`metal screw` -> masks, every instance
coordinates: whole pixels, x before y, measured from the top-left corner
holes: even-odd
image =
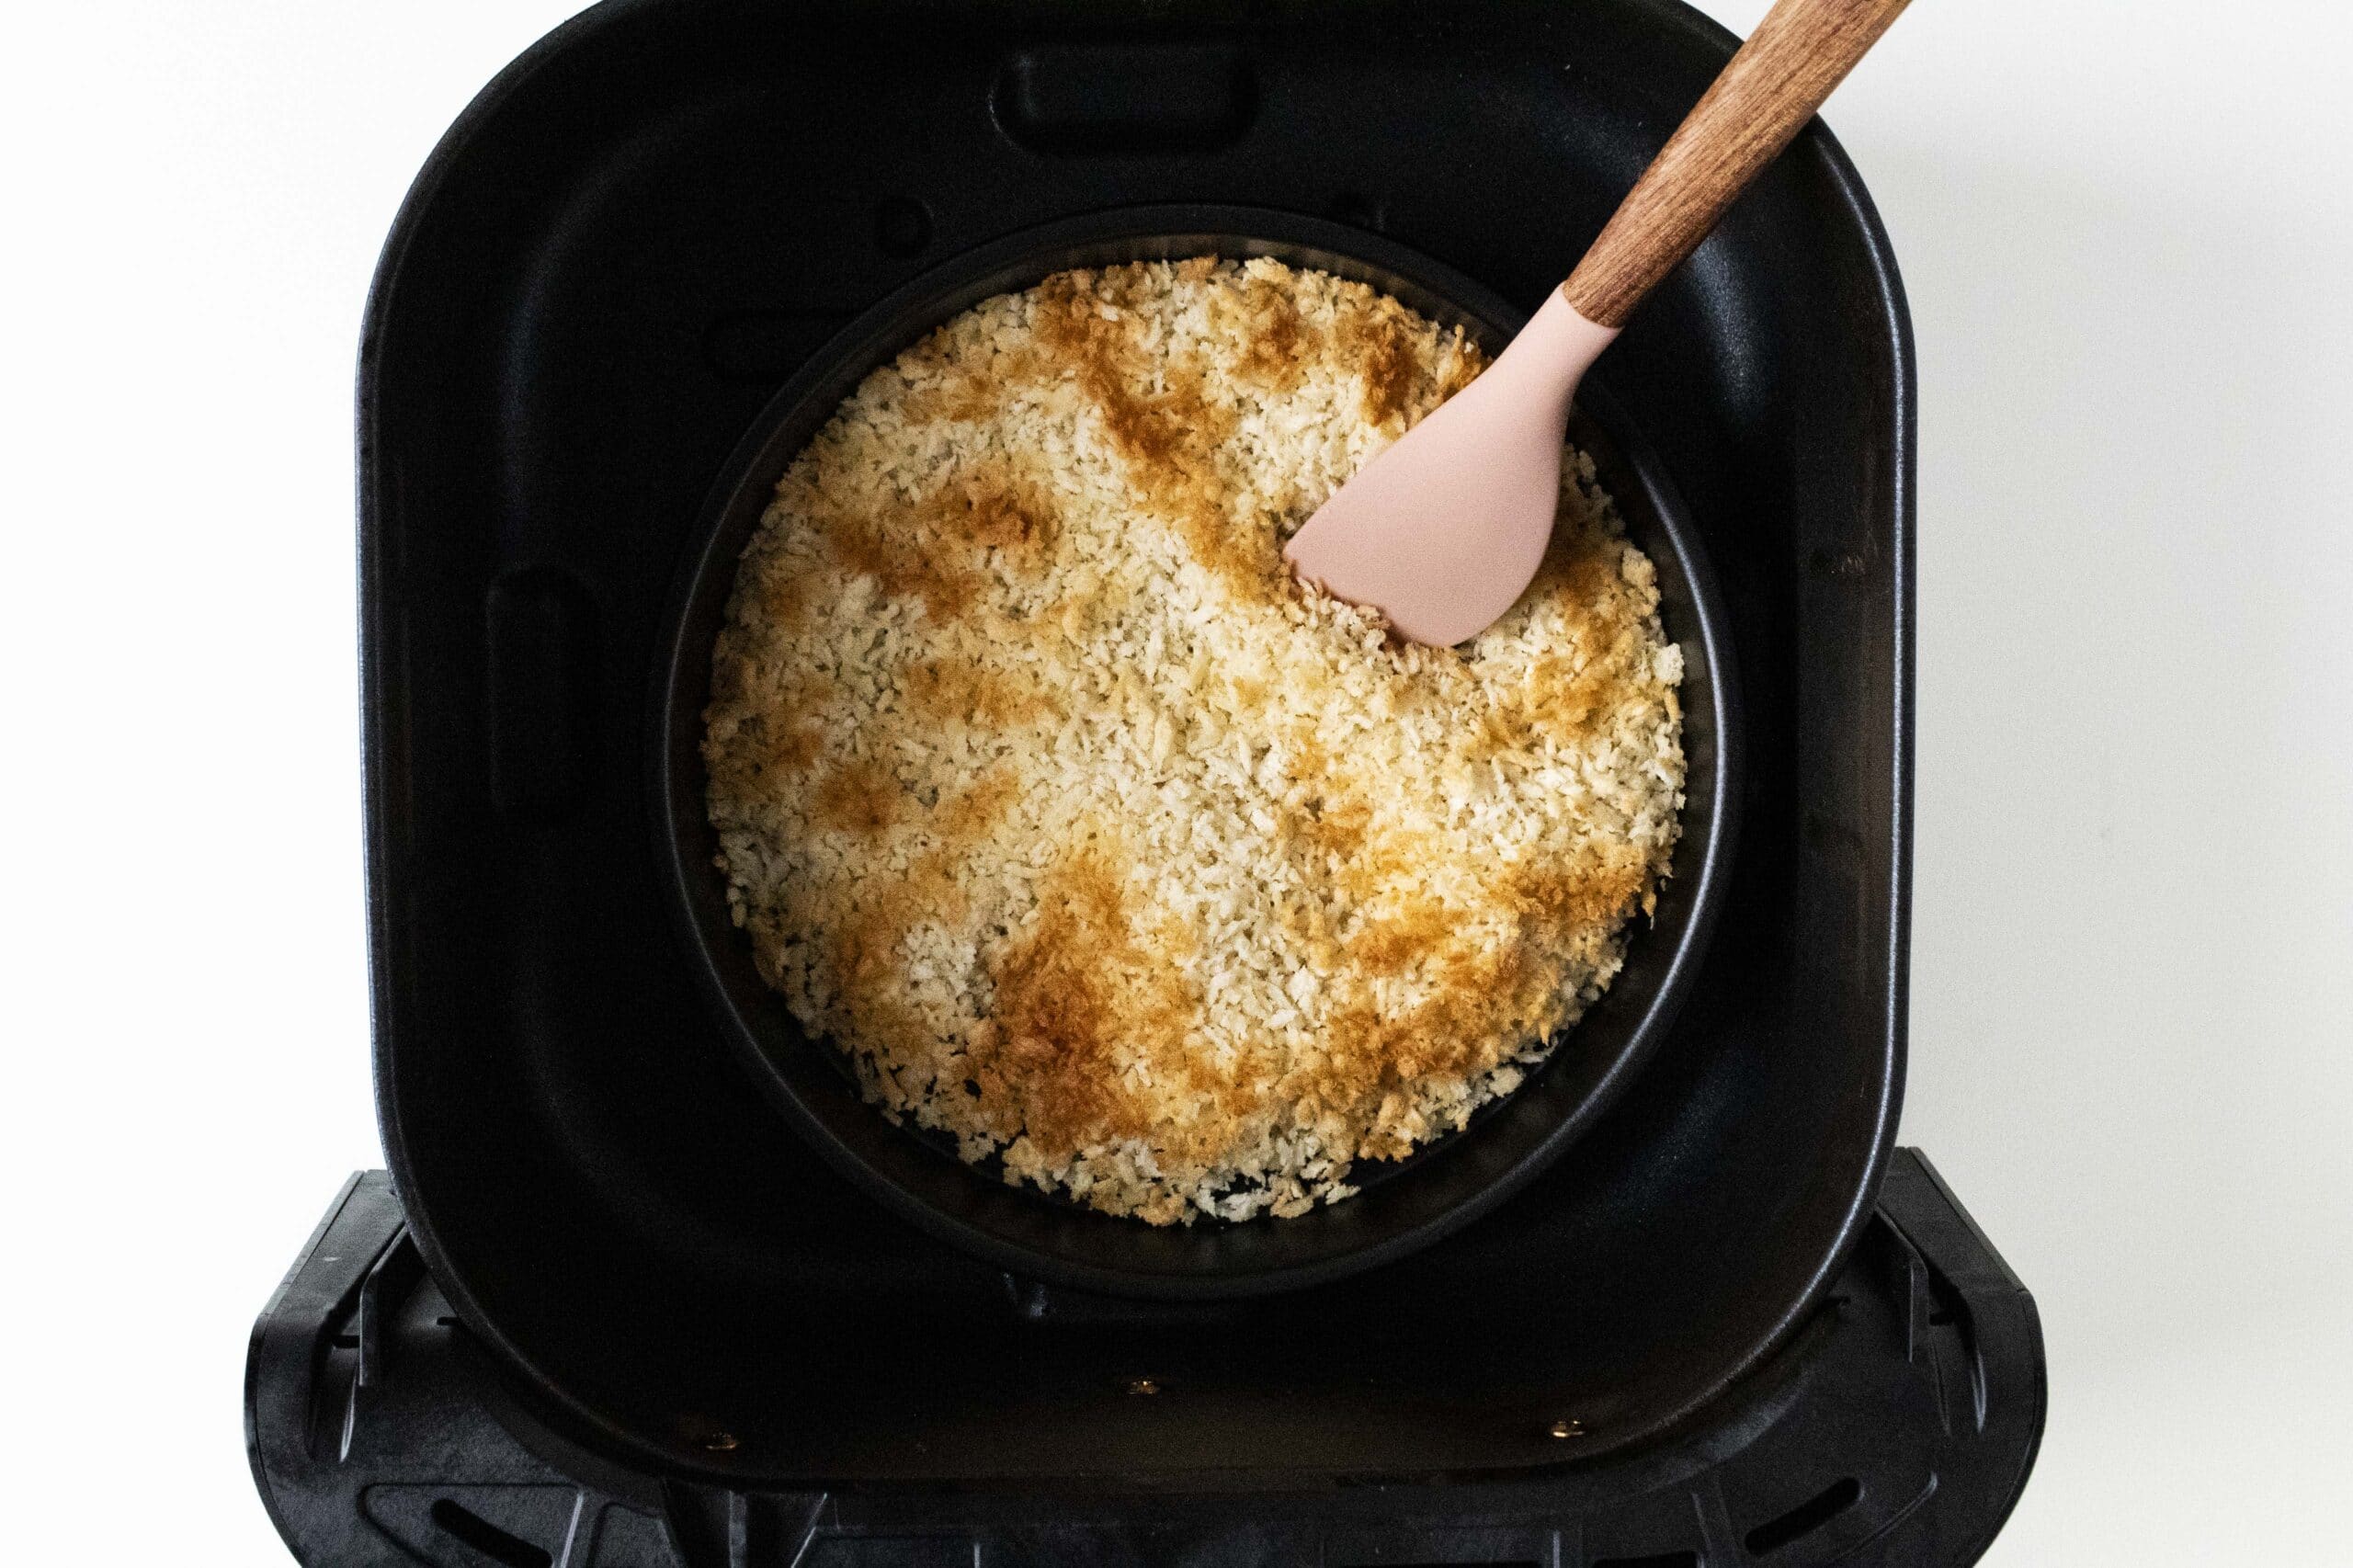
[[[1549,1435],[1555,1439],[1568,1439],[1584,1437],[1587,1431],[1581,1421],[1571,1418],[1557,1420],[1549,1427]]]
[[[1160,1392],[1160,1385],[1154,1380],[1148,1377],[1136,1377],[1129,1380],[1125,1385],[1126,1392],[1136,1395],[1153,1395]]]

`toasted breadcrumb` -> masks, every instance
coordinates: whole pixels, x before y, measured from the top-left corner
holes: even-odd
[[[730,901],[763,972],[809,1029],[839,1044],[884,1112],[954,1137],[964,1157],[1101,1210],[1160,1223],[1295,1215],[1346,1196],[1358,1162],[1403,1156],[1514,1088],[1619,971],[1628,920],[1649,906],[1676,840],[1682,787],[1677,649],[1661,632],[1652,563],[1629,543],[1586,455],[1570,451],[1555,540],[1540,578],[1503,621],[1459,651],[1399,644],[1372,615],[1298,587],[1279,548],[1335,487],[1482,369],[1476,347],[1365,286],[1276,264],[1199,258],[1062,274],[973,308],[868,378],[790,467],[744,558],[714,658],[704,754]]]

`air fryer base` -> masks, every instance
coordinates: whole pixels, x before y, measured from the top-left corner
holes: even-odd
[[[1579,1464],[1576,1414],[1498,1409],[1499,1422],[1536,1421],[1562,1461],[1504,1476],[1333,1478],[1313,1473],[1314,1432],[1348,1415],[1311,1397],[1289,1401],[1282,1418],[1302,1446],[1302,1468],[1212,1469],[1149,1480],[1087,1471],[1086,1433],[1195,1397],[1183,1381],[1154,1378],[1165,1312],[1215,1310],[1103,1303],[1006,1281],[996,1311],[1030,1325],[1041,1346],[1022,1373],[1083,1389],[1068,1413],[1069,1473],[1014,1489],[986,1480],[988,1432],[907,1403],[897,1424],[936,1451],[941,1481],[924,1487],[741,1491],[691,1474],[631,1471],[592,1460],[533,1417],[456,1322],[420,1262],[383,1173],[352,1176],[256,1326],[247,1367],[246,1428],[253,1470],[273,1517],[299,1562],[321,1568],[1007,1568],[1032,1563],[1316,1566],[1536,1564],[1544,1568],[1955,1567],[1978,1561],[2024,1486],[2044,1425],[2044,1351],[2034,1301],[1916,1150],[1893,1160],[1870,1226],[1827,1301],[1792,1342],[1671,1441]],[[952,1335],[919,1349],[862,1343],[847,1324],[833,1355],[954,1357]]]

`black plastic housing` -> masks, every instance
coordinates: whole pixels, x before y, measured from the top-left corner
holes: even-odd
[[[1831,1298],[1793,1342],[1730,1392],[1705,1429],[1633,1458],[1553,1464],[1505,1482],[1313,1486],[1234,1475],[1140,1490],[1110,1480],[1042,1487],[746,1492],[618,1470],[568,1447],[499,1387],[494,1365],[455,1323],[408,1241],[381,1172],[352,1178],[256,1326],[247,1369],[247,1442],[261,1494],[296,1557],[318,1568],[925,1568],[1187,1564],[1193,1568],[1470,1568],[1482,1564],[1674,1568],[1956,1568],[1975,1561],[2006,1516],[2032,1464],[2046,1408],[2040,1332],[2032,1301],[1916,1151],[1899,1151],[1870,1227]],[[1191,1397],[1178,1382],[1135,1393],[1115,1351],[1097,1358],[1090,1399],[1114,1407]],[[1039,1340],[1037,1361],[1074,1344],[1046,1297],[1000,1302]],[[1544,1440],[1565,1454],[1585,1439],[1551,1436]]]
[[[455,1313],[573,1440],[642,1471],[770,1487],[936,1483],[952,1430],[1008,1484],[1090,1466],[1131,1478],[1284,1464],[1298,1484],[1438,1474],[1494,1480],[1559,1462],[1537,1413],[1576,1411],[1586,1456],[1629,1449],[1688,1423],[1815,1313],[1870,1215],[1901,1099],[1909,822],[1912,360],[1899,283],[1860,182],[1824,131],[1810,129],[1631,324],[1591,380],[1669,478],[1715,571],[1741,686],[1746,761],[1719,931],[1652,1063],[1556,1165],[1477,1223],[1349,1282],[1177,1314],[1158,1338],[1193,1398],[1099,1427],[1070,1425],[1071,1388],[1007,1371],[1023,1341],[993,1312],[1006,1277],[894,1217],[810,1153],[711,1018],[673,923],[647,756],[670,593],[722,461],[779,385],[853,314],[937,260],[1037,223],[1138,203],[1220,203],[1330,216],[1395,239],[1524,308],[1551,288],[1732,47],[1726,34],[1669,0],[1501,0],[1475,6],[1164,4],[1129,13],[1046,5],[776,5],[613,0],[553,33],[483,93],[424,170],[388,243],[360,359],[361,572],[371,936],[380,1114],[409,1228]],[[910,1335],[949,1334],[960,1353],[913,1364],[892,1354]]]

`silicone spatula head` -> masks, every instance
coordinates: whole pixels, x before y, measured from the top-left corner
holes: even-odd
[[[1284,551],[1298,574],[1343,600],[1381,608],[1395,632],[1415,642],[1447,646],[1474,637],[1504,614],[1533,578],[1548,546],[1559,498],[1564,433],[1574,392],[1586,369],[1617,333],[1585,319],[1556,290],[1495,363],[1336,491],[1291,540]]]

